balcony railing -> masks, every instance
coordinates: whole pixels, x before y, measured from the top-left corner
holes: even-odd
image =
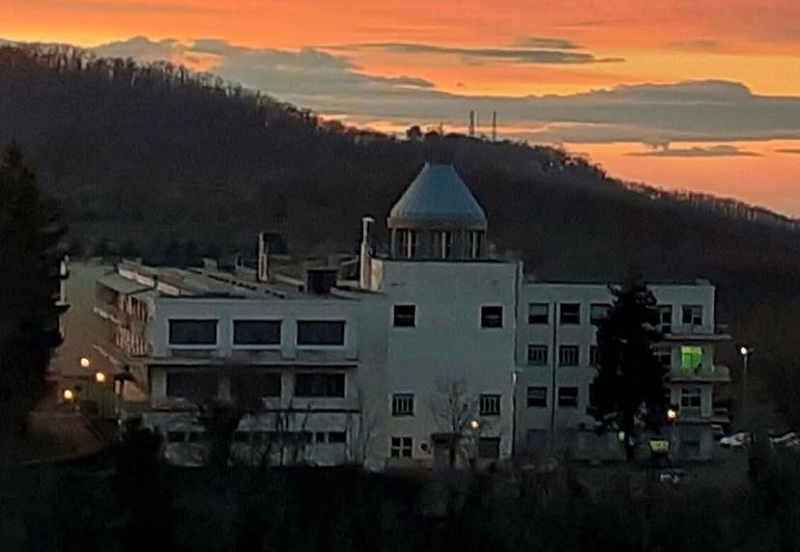
[[[709,366],[702,366],[690,371],[686,371],[673,368],[669,376],[670,381],[701,382],[719,383],[731,381],[729,367],[722,365],[713,365]]]

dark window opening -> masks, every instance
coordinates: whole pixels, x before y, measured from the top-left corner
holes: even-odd
[[[313,345],[336,346],[344,345],[345,321],[297,321],[297,345]]]
[[[233,342],[237,345],[281,345],[281,321],[277,320],[234,320],[234,333]]]
[[[169,320],[169,345],[216,345],[217,341],[217,320]]]
[[[295,380],[295,396],[300,397],[345,397],[345,374],[339,374],[297,373]]]
[[[481,306],[481,328],[503,328],[503,310],[502,306]]]
[[[416,311],[415,305],[394,305],[393,322],[394,327],[414,327],[416,319],[415,317]]]

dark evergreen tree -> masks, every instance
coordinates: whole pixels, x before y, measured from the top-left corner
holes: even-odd
[[[61,342],[58,319],[63,310],[58,304],[61,275],[60,267],[62,256],[59,246],[65,227],[56,204],[42,197],[34,175],[25,164],[19,146],[13,142],[6,150],[0,166],[0,290],[0,413],[0,453],[6,461],[12,460],[20,451],[20,443],[28,412],[43,393],[45,375],[53,349]]]
[[[665,380],[668,370],[660,364],[653,353],[652,345],[661,339],[661,333],[656,330],[658,311],[655,297],[639,277],[630,277],[623,286],[611,289],[615,299],[607,317],[597,323],[598,372],[592,385],[589,411],[601,424],[603,428],[614,428],[621,432],[625,443],[626,458],[631,462],[635,455],[635,436],[638,428],[658,431],[665,419],[668,406],[665,394]]]

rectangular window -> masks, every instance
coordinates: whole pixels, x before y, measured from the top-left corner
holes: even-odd
[[[235,345],[281,345],[281,320],[234,320],[233,325],[234,332],[233,341]]]
[[[671,368],[671,349],[667,348],[657,348],[653,350],[654,356],[658,362],[662,367]]]
[[[535,345],[529,344],[527,350],[527,356],[528,364],[532,366],[545,366],[548,362],[548,349],[547,345]]]
[[[559,347],[559,366],[579,366],[579,347],[574,345],[563,345]]]
[[[390,444],[390,456],[393,458],[412,458],[412,451],[413,441],[411,437],[391,437]]]
[[[218,394],[218,378],[216,374],[198,370],[197,372],[171,373],[167,373],[166,378],[166,393],[168,397],[173,397],[182,398],[198,404],[202,404],[216,398]]]
[[[344,321],[306,321],[297,321],[297,345],[344,346],[345,325]]]
[[[578,387],[558,387],[558,406],[566,408],[578,408],[578,397],[579,391]]]
[[[392,397],[392,416],[414,416],[414,394],[394,394]]]
[[[339,374],[297,373],[295,380],[295,396],[300,397],[345,397],[345,374]]]
[[[481,306],[481,328],[503,328],[503,306]]]
[[[440,233],[440,254],[442,259],[449,259],[452,254],[453,234],[448,231],[444,231]]]
[[[217,341],[217,320],[183,320],[169,319],[169,345],[216,345]]]
[[[394,305],[393,314],[393,327],[415,327],[415,318],[416,310],[415,305]]]
[[[701,326],[703,322],[703,309],[702,305],[684,305],[682,308],[682,321],[684,325]]]
[[[672,316],[673,312],[672,305],[658,305],[659,316],[659,320],[660,332],[668,334],[672,333]]]
[[[263,398],[281,396],[281,375],[277,372],[261,372],[243,369],[241,372],[235,366],[231,378],[231,395],[233,400],[238,404],[245,406],[259,402]]]
[[[565,325],[580,325],[580,303],[562,303],[559,305],[560,315],[560,324]]]
[[[499,458],[500,442],[500,437],[483,437],[478,440],[478,458],[495,459]]]
[[[696,412],[700,410],[701,406],[701,392],[700,388],[692,387],[685,387],[681,389],[680,406],[681,410],[695,411]]]
[[[470,243],[470,254],[471,258],[480,258],[482,249],[482,241],[483,235],[482,231],[471,231],[469,235]]]
[[[611,311],[612,306],[609,304],[594,303],[590,305],[590,324],[597,325],[601,321],[606,319]]]
[[[681,354],[681,371],[689,373],[694,373],[701,367],[703,358],[703,352],[701,347],[697,346],[681,346],[680,350]]]
[[[328,432],[328,443],[333,444],[346,443],[347,439],[346,436],[346,432],[342,431],[343,432]]]
[[[479,398],[479,411],[481,416],[499,416],[501,408],[501,396],[494,394],[482,394]]]
[[[416,230],[400,230],[401,246],[402,255],[406,258],[415,258],[418,246],[418,236]]]
[[[549,303],[530,303],[528,306],[528,323],[538,325],[547,325],[549,322]]]
[[[537,387],[527,387],[527,407],[532,408],[547,408],[547,388],[545,387],[535,386]]]
[[[599,366],[599,347],[596,345],[591,345],[589,351],[589,364],[594,367]]]

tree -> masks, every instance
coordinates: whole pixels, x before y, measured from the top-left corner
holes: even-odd
[[[448,462],[451,469],[455,468],[458,455],[462,453],[465,442],[470,433],[482,428],[483,422],[478,420],[479,408],[479,398],[468,394],[464,382],[459,380],[443,381],[435,381],[435,390],[430,399],[431,412],[446,432],[442,437],[447,439],[446,443],[448,448]]]
[[[621,288],[612,288],[614,303],[607,317],[598,323],[597,337],[598,349],[598,371],[592,386],[589,411],[601,424],[603,428],[613,427],[622,433],[627,461],[633,461],[635,454],[635,433],[638,427],[658,432],[666,416],[667,403],[664,383],[667,368],[663,367],[654,356],[651,345],[661,339],[661,334],[655,329],[658,318],[658,311],[655,298],[639,277],[631,277]]]
[[[6,149],[0,167],[0,401],[0,449],[6,461],[12,460],[20,451],[21,438],[28,412],[44,392],[44,377],[53,351],[61,342],[58,320],[64,309],[58,304],[60,287],[62,252],[59,248],[60,240],[66,229],[57,206],[42,196],[34,175],[24,162],[21,150],[15,142]]]

